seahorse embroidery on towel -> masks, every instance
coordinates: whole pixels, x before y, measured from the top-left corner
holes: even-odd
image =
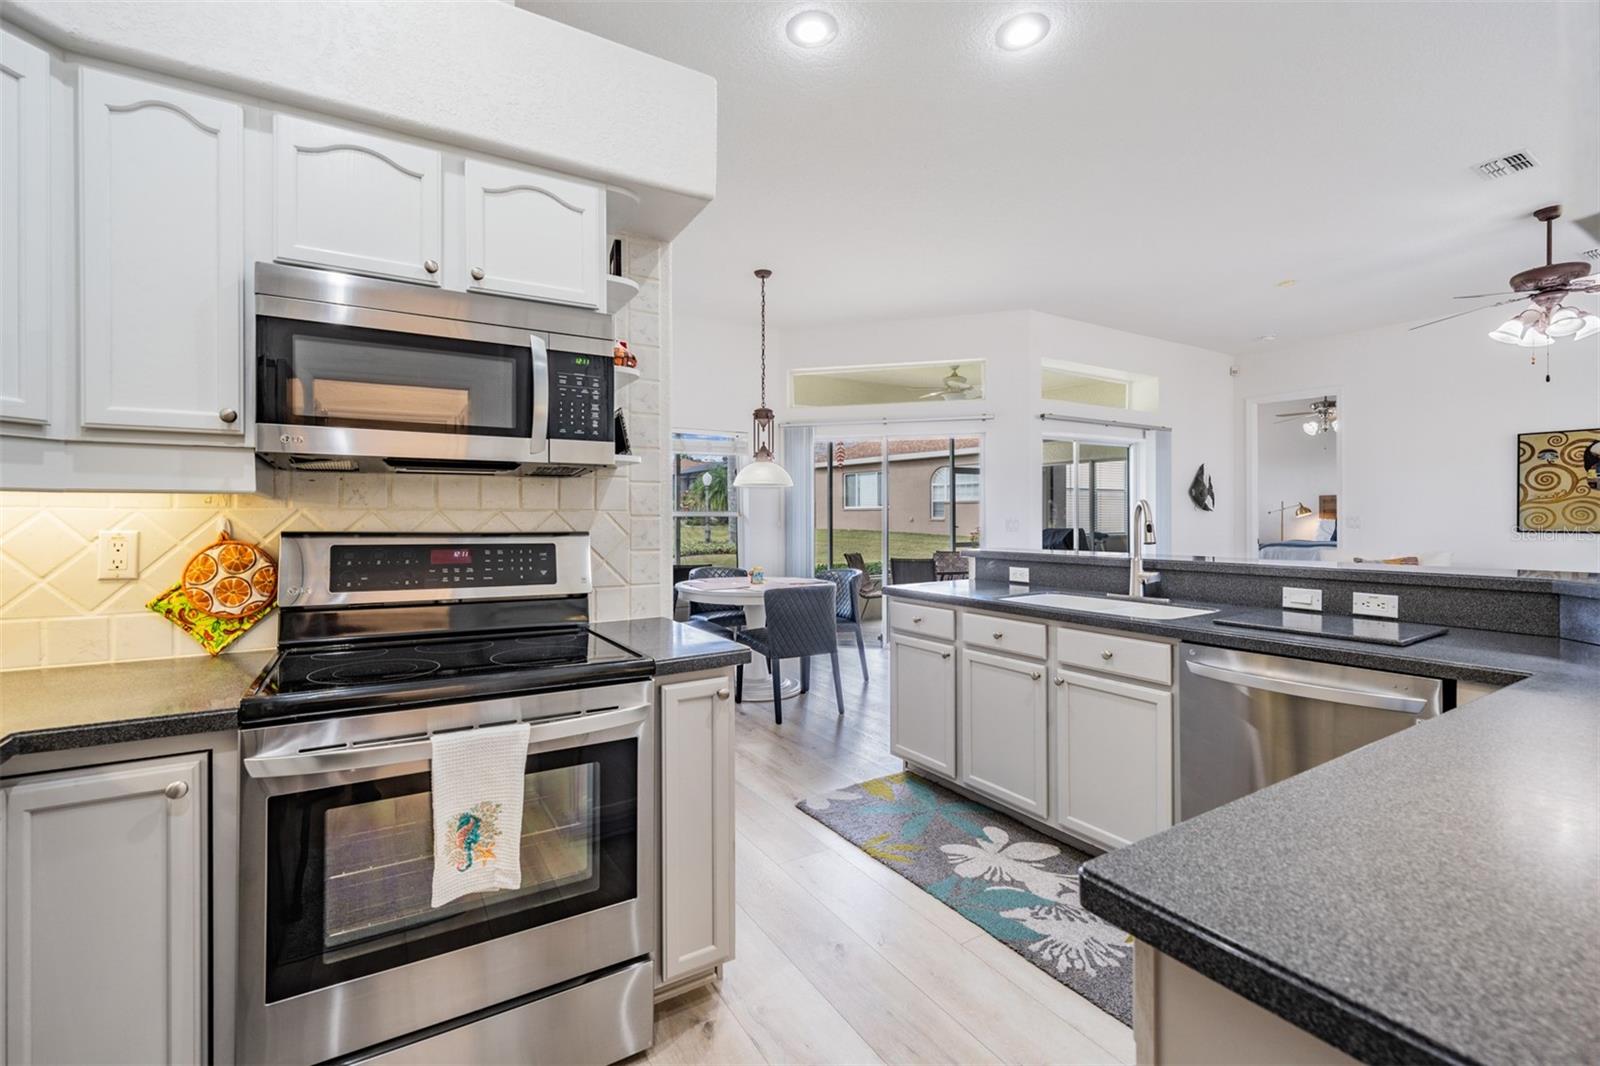
[[[500,834],[498,819],[501,809],[501,804],[484,801],[454,816],[447,818],[443,827],[444,846],[446,850],[446,859],[460,872],[464,872],[477,863],[492,863],[495,857],[494,846]]]

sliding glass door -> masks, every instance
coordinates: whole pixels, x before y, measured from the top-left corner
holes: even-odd
[[[876,577],[885,575],[885,562],[903,560],[901,575],[891,580],[932,580],[933,553],[979,545],[982,488],[980,437],[883,437],[819,439],[814,446],[814,510],[816,525],[816,569],[856,565]]]

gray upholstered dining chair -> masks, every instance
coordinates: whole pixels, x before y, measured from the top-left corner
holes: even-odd
[[[853,629],[864,679],[868,676],[861,622],[864,606],[862,591],[864,584],[865,575],[857,568],[827,570],[819,572],[817,577],[835,582],[835,612],[837,628]]]
[[[691,600],[689,604],[690,622],[701,627],[718,626],[730,629],[741,629],[747,624],[743,608],[733,605],[698,603]],[[688,579],[724,578],[748,576],[748,572],[743,568],[714,566],[700,566],[689,570]]]
[[[891,558],[889,566],[889,577],[888,584],[905,584],[937,581],[933,559],[929,558]]]
[[[763,597],[766,625],[759,628],[740,630],[735,638],[766,660],[771,675],[775,724],[782,724],[781,660],[798,657],[801,661],[801,692],[809,691],[810,657],[827,653],[832,663],[834,685],[839,714],[844,714],[842,685],[839,674],[835,606],[835,588],[831,583],[767,589]],[[736,668],[735,701],[742,701],[744,668],[742,664]]]

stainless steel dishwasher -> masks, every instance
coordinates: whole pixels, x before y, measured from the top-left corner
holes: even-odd
[[[1443,686],[1440,680],[1194,645],[1181,645],[1178,696],[1178,820],[1190,818],[1440,714]]]

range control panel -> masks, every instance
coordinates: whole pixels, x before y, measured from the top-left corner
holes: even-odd
[[[330,592],[383,591],[409,589],[455,589],[464,587],[553,585],[557,582],[556,547],[551,543],[453,544],[440,542],[431,544],[337,545],[331,548],[329,582]]]
[[[552,351],[547,355],[550,386],[548,434],[550,438],[569,440],[612,440],[614,405],[613,398],[614,369],[611,361],[603,357]]]

